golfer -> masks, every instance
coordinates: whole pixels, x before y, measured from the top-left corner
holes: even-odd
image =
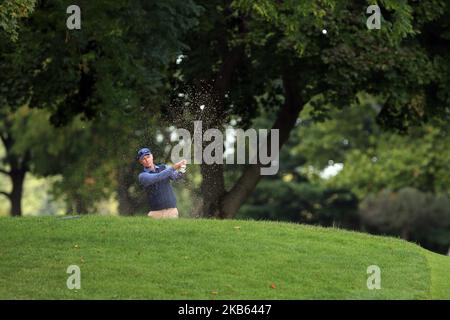
[[[169,180],[180,180],[184,175],[183,173],[186,167],[186,160],[183,160],[171,166],[167,166],[163,164],[155,165],[153,161],[153,156],[149,148],[143,148],[138,151],[137,158],[140,164],[144,167],[138,178],[141,185],[145,188],[148,198],[150,206],[150,210],[147,216],[154,218],[178,218],[178,211],[176,205],[176,198]]]

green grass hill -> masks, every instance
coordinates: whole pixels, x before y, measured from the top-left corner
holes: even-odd
[[[324,228],[285,223],[232,220],[207,220],[199,219],[153,220],[146,217],[123,217],[83,216],[78,218],[44,217],[0,218],[0,299],[450,299],[450,258],[430,252],[414,244],[394,238],[375,236],[332,228]],[[70,275],[66,272],[69,265],[79,265],[81,273],[81,289],[68,290],[66,283]],[[381,271],[381,289],[369,290],[367,286],[367,267],[377,265]]]

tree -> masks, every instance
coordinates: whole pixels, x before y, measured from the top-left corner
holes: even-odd
[[[383,131],[381,126],[376,123],[376,118],[380,108],[370,100],[361,99],[361,102],[343,110],[331,112],[331,119],[318,123],[312,121],[311,115],[305,113],[298,130],[294,131],[294,138],[301,142],[291,149],[292,156],[303,155],[307,158],[306,165],[314,167],[317,172],[324,169],[331,163],[341,163],[343,168],[337,175],[326,180],[319,179],[314,180],[331,188],[348,188],[362,200],[370,193],[374,193],[386,188],[396,191],[405,187],[413,187],[424,192],[441,193],[449,193],[450,175],[449,153],[448,146],[450,142],[449,138],[447,121],[438,119],[419,126],[411,126],[407,134],[389,131]]]
[[[4,196],[10,201],[11,213],[12,216],[20,216],[22,213],[21,201],[23,192],[23,185],[27,171],[29,171],[30,153],[26,152],[21,154],[17,153],[13,150],[16,138],[11,132],[14,121],[13,117],[9,115],[2,115],[2,119],[0,123],[0,139],[5,149],[6,153],[5,157],[0,160],[3,168],[0,168],[0,175],[5,175],[10,178],[12,186],[12,190],[8,192],[1,189],[0,194]]]
[[[439,248],[439,251],[445,251],[450,244],[448,239],[450,222],[450,198],[445,195],[437,195],[427,192],[422,192],[413,188],[404,188],[395,193],[387,189],[376,194],[372,194],[366,197],[360,204],[360,214],[362,222],[369,231],[374,231],[392,234],[398,234],[405,240],[422,242],[434,249]],[[438,231],[447,238],[440,240],[437,236]]]
[[[88,8],[81,31],[68,31],[65,26],[65,11],[67,3],[63,1],[38,2],[33,13],[20,27],[20,41],[12,43],[1,33],[1,62],[9,72],[0,75],[2,83],[8,83],[2,94],[5,107],[18,108],[21,104],[10,96],[18,95],[33,107],[42,107],[52,111],[52,123],[66,125],[74,116],[81,114],[87,119],[109,117],[113,109],[138,108],[144,105],[144,111],[151,115],[159,112],[161,104],[167,105],[163,112],[170,122],[187,127],[187,123],[176,119],[182,114],[191,114],[191,118],[203,120],[203,129],[216,128],[223,129],[232,116],[240,120],[239,127],[247,128],[258,113],[258,101],[267,108],[277,110],[271,127],[280,130],[280,146],[285,145],[305,105],[311,105],[317,117],[325,117],[332,109],[347,106],[363,91],[380,98],[382,109],[377,119],[385,127],[406,131],[412,124],[426,121],[437,116],[448,120],[449,92],[449,44],[447,16],[449,9],[445,0],[408,3],[404,1],[385,0],[381,4],[383,16],[381,30],[366,30],[366,8],[370,1],[358,3],[351,1],[296,1],[246,0],[224,1],[218,4],[206,1],[134,2],[123,1],[80,2],[81,9]],[[198,208],[201,215],[225,218],[233,217],[255,188],[260,179],[260,165],[248,165],[230,188],[225,188],[224,165],[201,165],[203,205]],[[179,97],[177,93],[192,88],[195,94]],[[181,52],[186,56],[180,64],[171,63]],[[166,83],[168,72],[173,74],[170,86]],[[161,97],[172,94],[170,104]],[[198,102],[205,105],[203,112],[199,112]]]
[[[7,196],[11,203],[11,216],[22,216],[21,200],[23,193],[23,186],[26,175],[29,171],[37,176],[51,176],[63,173],[66,169],[73,170],[71,164],[75,163],[74,159],[83,157],[82,151],[89,142],[86,136],[85,125],[77,118],[68,126],[57,128],[51,125],[49,121],[51,113],[45,110],[30,109],[25,105],[13,112],[9,110],[0,121],[0,134],[6,154],[2,160],[3,166],[1,172],[10,176],[12,188],[11,192],[1,192]]]
[[[341,108],[352,103],[362,91],[381,97],[382,109],[377,119],[385,127],[405,131],[413,124],[422,122],[436,116],[448,118],[449,84],[447,77],[450,65],[446,57],[449,53],[448,25],[445,19],[450,9],[445,1],[409,3],[396,1],[383,1],[382,30],[367,30],[365,10],[368,4],[345,1],[243,1],[224,1],[219,5],[202,3],[206,10],[196,31],[189,34],[186,41],[191,49],[176,70],[174,81],[175,91],[170,108],[176,114],[183,114],[188,109],[193,117],[203,121],[203,129],[216,128],[222,129],[234,115],[242,118],[240,126],[247,127],[256,114],[258,98],[267,107],[278,111],[271,128],[280,129],[280,147],[286,143],[301,111],[309,104],[318,118],[325,117],[334,108]],[[230,189],[225,190],[223,165],[204,165],[201,171],[203,204],[200,208],[200,215],[227,218],[233,217],[255,188],[260,178],[260,165],[248,165]],[[187,92],[193,87],[194,93],[178,97],[175,92]],[[173,122],[185,127],[189,125],[170,117]],[[204,104],[206,108],[200,113],[198,106]],[[322,31],[325,27],[327,31],[326,36]]]
[[[27,18],[33,11],[34,7],[36,3],[36,0],[4,0],[0,6],[0,26],[3,30],[9,37],[13,41],[17,41],[18,37],[18,32],[20,19]]]
[[[70,31],[66,27],[66,9],[70,2],[60,1],[7,1],[1,6],[0,25],[7,31],[0,33],[0,109],[5,118],[14,116],[14,112],[23,106],[50,110],[50,121],[53,125],[70,127],[72,122],[85,121],[87,129],[75,141],[76,146],[89,145],[90,148],[72,149],[77,151],[75,163],[81,166],[89,163],[99,175],[108,176],[105,171],[124,168],[123,159],[118,159],[113,167],[109,161],[104,167],[96,167],[94,147],[88,139],[99,137],[96,133],[111,128],[111,124],[116,124],[113,130],[122,129],[122,137],[111,142],[120,147],[126,146],[134,152],[135,146],[127,144],[129,133],[132,128],[123,126],[120,117],[132,113],[142,121],[158,113],[162,98],[167,91],[167,65],[186,47],[179,38],[198,22],[196,17],[201,9],[192,1],[114,1],[78,1],[82,11],[82,29]],[[92,192],[92,178],[86,171],[74,172],[56,165],[53,171],[48,166],[43,174],[53,174],[58,170],[66,176],[60,187],[70,194],[69,198],[76,202],[77,212],[85,212],[93,200],[93,195],[104,195],[103,188],[99,185],[98,192]],[[9,197],[20,198],[24,178],[28,161],[20,161],[19,168],[13,172],[17,182],[12,194],[2,193]],[[10,149],[16,142],[10,139],[10,125],[2,120],[1,134]],[[115,148],[105,148],[104,157],[117,156]],[[79,189],[86,181],[91,188]],[[25,141],[20,148],[25,151],[28,146]],[[9,157],[10,166],[18,161]],[[74,142],[73,136],[65,142]],[[13,209],[18,215],[21,209]],[[148,137],[141,133],[140,137]]]

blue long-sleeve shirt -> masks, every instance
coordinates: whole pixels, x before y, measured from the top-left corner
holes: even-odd
[[[151,170],[148,168],[144,168],[143,172],[140,173],[138,178],[141,185],[145,188],[150,206],[150,211],[160,210],[170,208],[176,208],[176,198],[169,180],[173,180],[175,181],[183,178],[183,173],[177,172],[174,168],[163,165],[156,165],[155,170]]]

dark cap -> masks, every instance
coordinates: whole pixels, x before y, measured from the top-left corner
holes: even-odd
[[[148,148],[143,148],[139,150],[137,154],[137,160],[141,160],[145,155],[151,155],[151,150]]]

